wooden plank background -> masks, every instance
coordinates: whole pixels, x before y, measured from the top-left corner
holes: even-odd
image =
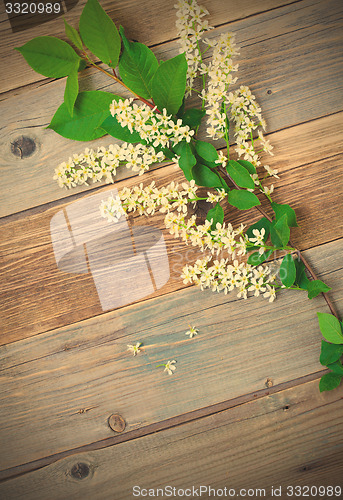
[[[76,454],[35,472],[0,485],[0,492],[7,498],[29,499],[50,498],[54,500],[92,498],[101,500],[113,498],[114,490],[117,500],[125,500],[132,497],[132,489],[136,484],[142,488],[156,488],[167,485],[185,489],[193,486],[210,485],[214,488],[264,488],[266,492],[265,498],[271,498],[271,488],[282,486],[282,498],[286,498],[287,485],[339,485],[342,471],[343,447],[342,395],[337,392],[318,395],[317,382],[310,382],[255,401],[177,427],[101,450]],[[78,464],[82,464],[87,474],[82,480],[73,478],[71,471]],[[316,432],[314,441],[309,419]]]
[[[12,34],[6,14],[0,10],[1,69],[0,120],[1,135],[0,254],[1,263],[0,400],[0,497],[6,499],[131,499],[133,483],[152,488],[170,484],[182,488],[204,483],[218,488],[265,488],[269,499],[271,485],[282,485],[284,499],[287,485],[341,485],[343,466],[342,413],[343,388],[320,394],[317,385],[324,368],[318,362],[321,337],[315,311],[329,312],[322,296],[309,301],[303,293],[282,291],[272,305],[262,298],[239,299],[184,285],[179,277],[182,265],[195,259],[199,253],[164,232],[171,277],[162,288],[134,303],[104,313],[91,274],[71,274],[58,270],[51,245],[50,222],[55,213],[98,192],[105,196],[113,187],[99,184],[62,191],[52,179],[54,167],[74,153],[114,142],[109,136],[88,144],[63,139],[50,130],[44,130],[63,97],[65,81],[45,79],[31,70],[13,48],[39,35],[64,36],[62,18]],[[342,236],[343,53],[342,48],[342,3],[337,0],[277,0],[232,2],[204,0],[214,27],[210,38],[231,30],[240,46],[238,84],[250,85],[262,107],[275,155],[267,163],[280,171],[280,180],[275,180],[275,202],[292,204],[301,226],[292,231],[292,238],[331,289],[330,295],[342,316],[343,309]],[[103,1],[102,5],[131,37],[149,45],[161,59],[178,54],[173,2]],[[120,90],[91,68],[79,78],[82,91],[96,88],[122,94]],[[162,185],[183,178],[173,166],[166,163],[138,180]],[[11,144],[22,135],[35,141],[36,151],[26,159],[13,155]],[[230,208],[226,219],[234,224],[255,222],[260,216],[255,210],[244,213]],[[162,215],[151,218],[130,217],[130,225],[163,228]],[[115,187],[132,186],[138,181],[129,170],[120,171]],[[114,433],[107,421],[115,413],[126,422],[125,432]],[[175,358],[177,369],[171,378],[155,365]],[[82,0],[64,17],[75,27],[84,4]],[[134,358],[127,350],[127,344],[143,341],[142,351]],[[190,323],[199,327],[199,335],[192,340],[184,335]],[[207,213],[201,205],[195,210],[200,219]]]

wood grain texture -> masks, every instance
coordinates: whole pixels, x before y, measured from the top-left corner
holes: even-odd
[[[6,500],[33,499],[71,500],[80,498],[98,500],[126,500],[132,497],[133,486],[137,485],[143,488],[163,488],[168,485],[183,489],[208,485],[214,488],[238,489],[265,488],[264,498],[272,498],[271,488],[282,486],[282,498],[286,498],[287,486],[305,485],[340,486],[343,469],[343,422],[341,416],[343,405],[343,388],[324,394],[319,394],[317,380],[192,422],[148,436],[97,451],[71,456],[42,469],[8,481],[0,485],[0,492]],[[77,480],[72,474],[78,464],[84,464],[83,469],[87,475]],[[212,498],[209,494],[203,493],[202,498]]]
[[[58,270],[53,252],[50,233],[50,221],[58,211],[85,197],[79,194],[71,203],[62,203],[32,214],[25,213],[16,220],[7,223],[0,227],[0,246],[2,283],[0,290],[2,296],[1,311],[3,329],[0,338],[1,344],[25,338],[47,330],[61,327],[103,313],[91,274],[73,274]],[[275,156],[269,157],[268,164],[280,170],[280,180],[276,180],[275,201],[281,203],[290,203],[296,210],[300,227],[292,230],[292,237],[300,249],[306,249],[342,237],[342,187],[337,180],[343,175],[341,155],[343,140],[342,113],[331,116],[272,134],[271,139],[275,147]],[[150,297],[166,294],[184,287],[179,275],[184,265],[194,261],[200,254],[195,248],[186,246],[164,230],[163,216],[157,214],[150,218],[135,216],[132,222],[137,226],[152,226],[163,230],[169,259],[170,275],[168,282],[152,294],[148,293]],[[144,175],[146,185],[154,179],[158,185],[165,185],[173,180],[182,180],[181,171],[169,166]],[[226,218],[235,226],[242,222],[249,225],[260,218],[260,214],[253,209],[247,212],[241,212],[230,207]],[[117,188],[136,185],[136,177],[116,184]],[[106,187],[95,191],[103,194],[103,199],[113,187]],[[319,154],[317,145],[320,145],[320,154],[329,157],[321,161],[316,161]],[[206,210],[198,212],[205,218]]]
[[[126,0],[119,2],[113,2],[109,0],[104,0],[100,2],[102,6],[117,26],[123,25],[128,36],[147,45],[156,45],[177,38],[177,32],[175,26],[175,15],[174,2],[165,2],[161,0],[153,0],[137,2]],[[0,38],[2,42],[2,52],[0,60],[0,71],[2,75],[1,92],[2,92],[45,79],[26,65],[23,65],[23,61],[19,54],[13,51],[14,47],[20,46],[37,36],[52,35],[66,39],[62,17],[55,19],[40,25],[29,28],[30,22],[23,19],[23,26],[27,29],[13,33],[2,2],[0,9]],[[261,5],[252,0],[245,0],[239,4],[233,4],[229,6],[225,0],[205,0],[200,4],[207,7],[211,14],[209,20],[212,26],[226,23],[285,5],[295,3],[290,0],[265,0]],[[80,0],[75,7],[63,16],[69,24],[77,27],[80,15],[87,0]]]
[[[270,132],[301,123],[342,110],[342,58],[339,51],[342,43],[340,14],[343,4],[335,0],[316,2],[306,0],[226,25],[213,31],[210,36],[214,37],[229,29],[236,33],[240,51],[239,84],[250,85],[260,104]],[[56,200],[91,188],[81,187],[68,192],[60,190],[52,178],[54,169],[58,164],[86,147],[97,147],[114,141],[108,137],[91,143],[81,143],[64,139],[53,132],[41,129],[48,124],[54,112],[63,98],[64,82],[60,80],[46,84],[22,95],[7,99],[0,105],[0,114],[2,118],[0,148],[1,181],[3,186],[0,207],[2,216]],[[96,88],[122,94],[117,85],[110,84],[92,70],[87,70],[80,83],[82,90]],[[12,154],[11,145],[15,139],[24,135],[36,142],[36,150],[31,156],[23,159]],[[161,58],[173,57],[178,51],[176,41],[155,48]],[[131,176],[130,172],[123,170],[122,176]]]
[[[234,294],[224,295],[191,287],[160,298],[149,300],[58,330],[48,332],[1,348],[1,363],[2,371],[0,396],[1,455],[1,470],[109,437],[113,434],[106,422],[111,414],[120,414],[126,422],[126,432],[187,412],[262,389],[269,377],[275,385],[322,370],[318,360],[321,337],[317,323],[316,311],[328,311],[322,296],[309,301],[304,293],[282,291],[276,303],[270,304],[263,298],[237,299]],[[341,313],[343,312],[343,278],[341,266],[342,240],[306,251],[308,259],[314,262],[321,278],[333,288],[332,297]],[[177,360],[177,370],[171,377],[155,366],[173,359]],[[142,342],[142,352],[134,358],[127,350],[127,345]],[[193,340],[185,336],[189,324],[196,325],[200,333]]]

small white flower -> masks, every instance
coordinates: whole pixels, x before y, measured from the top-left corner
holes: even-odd
[[[138,342],[134,345],[127,345],[128,349],[128,351],[134,352],[133,353],[133,355],[136,356],[140,351],[139,347],[143,344],[139,342]]]
[[[192,338],[196,335],[197,335],[199,330],[195,327],[190,325],[189,324],[190,328],[187,332],[184,333],[187,335],[189,335],[190,338]]]
[[[267,286],[266,284],[267,290],[263,295],[264,298],[269,298],[269,302],[273,302],[274,301],[276,297],[276,293],[275,288],[274,288],[267,284]]]
[[[171,360],[173,361],[168,361],[167,363],[159,365],[157,365],[157,367],[164,366],[164,371],[168,373],[170,375],[172,375],[174,370],[176,370],[176,366],[174,366],[174,363],[176,363],[176,360]]]

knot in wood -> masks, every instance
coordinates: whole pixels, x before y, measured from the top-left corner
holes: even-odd
[[[89,475],[90,471],[90,466],[86,464],[81,462],[76,464],[72,467],[70,472],[72,477],[79,480],[86,478]]]
[[[109,427],[115,432],[119,433],[123,432],[126,426],[126,422],[125,421],[121,416],[117,414],[114,414],[109,417],[108,422]]]
[[[11,152],[16,156],[22,158],[20,159],[26,158],[32,155],[36,149],[36,144],[34,140],[30,138],[25,136],[21,136],[14,140],[11,144]]]

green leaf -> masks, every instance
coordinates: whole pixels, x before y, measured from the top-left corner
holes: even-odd
[[[121,40],[116,26],[100,5],[97,0],[88,0],[81,14],[79,24],[79,28],[82,39],[87,48],[102,61],[114,69],[117,66],[121,47]]]
[[[195,145],[196,153],[203,159],[209,162],[214,162],[218,159],[218,155],[217,151],[213,145],[207,142],[203,141],[196,141]]]
[[[159,66],[158,62],[154,54],[146,45],[136,42],[131,42],[126,39],[122,25],[119,30],[123,41],[124,47],[119,63],[119,69],[120,75],[124,83],[133,91],[140,96],[147,99],[152,98],[151,89],[151,82]]]
[[[99,91],[89,91],[79,93],[75,103],[73,116],[71,117],[64,102],[56,112],[50,124],[47,128],[51,128],[60,135],[67,138],[80,141],[89,141],[103,136],[106,132],[100,128],[101,125],[109,114],[109,108],[111,101],[119,96],[110,93]]]
[[[341,375],[338,375],[332,372],[329,373],[324,375],[323,375],[321,379],[320,378],[319,386],[320,392],[327,391],[337,388],[340,384],[342,377]]]
[[[273,253],[273,250],[268,250],[268,251],[261,254],[259,252],[255,252],[248,256],[247,263],[251,265],[256,266],[261,264],[266,260],[270,257],[269,256]]]
[[[246,210],[261,204],[259,200],[256,195],[248,191],[232,189],[228,195],[228,202],[232,205],[241,210]]]
[[[125,142],[132,143],[137,143],[142,142],[140,135],[136,132],[131,133],[127,126],[123,127],[119,124],[116,118],[111,116],[109,116],[101,123],[100,128],[104,130],[109,135]]]
[[[260,232],[263,227],[265,229],[265,233],[263,239],[265,241],[267,240],[270,232],[270,228],[271,224],[269,220],[267,218],[263,217],[257,222],[252,225],[246,230],[246,234],[248,238],[252,238],[254,237],[253,232],[254,229],[258,229]]]
[[[314,281],[309,281],[308,285],[307,283],[308,298],[311,299],[317,296],[321,293],[325,293],[332,289],[320,280],[312,280]]]
[[[197,108],[190,108],[183,112],[185,113],[178,114],[178,117],[182,119],[183,124],[188,126],[193,129],[197,128],[200,124],[203,117],[206,113],[205,111]]]
[[[287,223],[287,217],[285,213],[279,220],[272,221],[271,226],[271,240],[274,246],[278,248],[282,248],[286,246],[289,240],[290,236],[290,231],[289,227]]]
[[[222,207],[221,207],[219,203],[217,203],[213,208],[209,210],[207,214],[206,219],[210,221],[213,219],[212,226],[211,226],[213,230],[216,229],[216,224],[218,223],[223,224],[224,218],[224,211]]]
[[[333,344],[329,343],[324,340],[322,340],[321,346],[320,363],[325,366],[326,366],[333,363],[339,359],[343,354],[343,345],[341,344]]]
[[[343,344],[343,336],[341,326],[339,321],[333,314],[317,312],[318,319],[321,332],[325,339],[334,344]]]
[[[253,189],[255,188],[255,184],[248,171],[239,163],[233,160],[229,160],[226,167],[228,173],[237,185],[243,188]]]
[[[66,22],[64,18],[65,30],[66,35],[69,39],[78,49],[83,50],[83,47],[82,42],[80,36],[77,30]]]
[[[79,89],[78,80],[78,66],[75,66],[74,70],[70,73],[67,79],[64,96],[64,102],[70,115],[73,116],[73,112],[74,106],[78,93]]]
[[[305,290],[307,290],[308,285],[310,281],[306,275],[305,269],[306,270],[305,266],[303,262],[297,258],[294,261],[296,268],[296,277],[295,284],[301,288]]]
[[[296,278],[296,269],[292,254],[288,254],[286,255],[285,255],[280,266],[280,278],[283,284],[287,287],[291,287],[293,284]]]
[[[185,141],[182,141],[175,145],[173,149],[175,150],[176,154],[180,156],[178,163],[184,174],[187,181],[191,181],[193,178],[192,168],[196,163],[196,159],[192,152],[190,144]]]
[[[276,220],[278,220],[284,215],[288,216],[287,217],[287,223],[289,227],[298,227],[295,211],[288,205],[286,204],[278,204],[274,202],[271,203],[271,204],[274,211],[275,212]]]
[[[37,72],[47,77],[54,78],[58,78],[66,76],[73,71],[75,65],[81,63],[82,60],[68,43],[57,38],[49,36],[43,36],[32,39],[23,46],[14,49],[17,50],[22,54],[29,65]]]
[[[209,167],[198,162],[192,169],[193,178],[198,186],[215,187],[221,188],[223,187],[220,176],[216,173],[212,171]]]
[[[185,92],[186,86],[187,62],[184,54],[179,54],[179,55],[160,64],[152,80],[151,86],[153,99],[157,107],[161,112],[163,108],[166,108],[168,113],[172,114],[176,114],[182,104],[182,102]]]
[[[340,361],[340,360],[335,361],[337,362],[332,363],[327,366],[333,372],[338,375],[343,376],[343,367],[341,362]]]
[[[251,174],[256,174],[256,167],[251,163],[245,160],[237,160],[238,163],[242,166]]]

